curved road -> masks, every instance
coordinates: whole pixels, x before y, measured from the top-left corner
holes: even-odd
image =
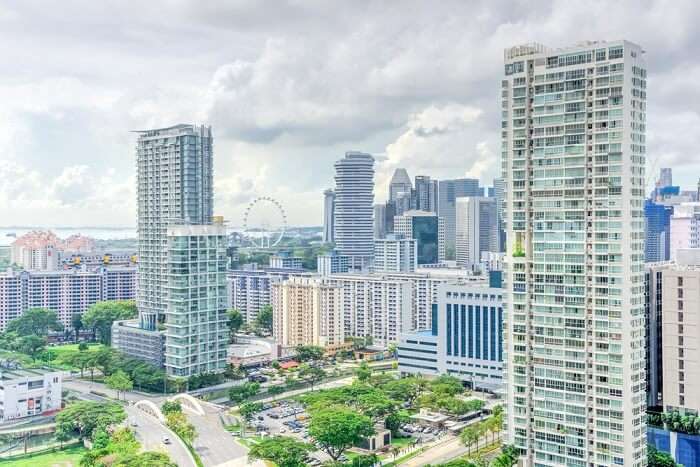
[[[153,417],[141,410],[133,406],[126,406],[125,408],[128,415],[128,420],[130,427],[136,434],[137,439],[141,442],[144,450],[166,452],[175,463],[180,467],[197,467],[189,451],[179,437]],[[171,440],[169,444],[163,444],[163,437],[167,437]],[[131,421],[136,421],[137,426],[132,426]]]

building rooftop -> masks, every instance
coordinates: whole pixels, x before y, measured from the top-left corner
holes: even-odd
[[[10,380],[22,378],[27,378],[41,376],[51,373],[58,373],[60,371],[46,368],[38,368],[36,369],[0,369],[0,380]]]

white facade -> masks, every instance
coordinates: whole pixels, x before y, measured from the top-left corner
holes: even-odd
[[[212,220],[213,198],[213,137],[210,127],[181,124],[167,128],[139,131],[137,146],[138,232],[139,261],[138,266],[138,295],[137,302],[141,324],[146,329],[155,331],[158,323],[163,321],[166,306],[167,262],[167,226],[175,224],[209,224]]]
[[[411,286],[409,282],[390,278],[380,275],[367,275],[349,274],[328,276],[324,282],[343,289],[343,318],[345,335],[349,337],[360,337],[371,336],[375,345],[387,347],[390,343],[396,343],[400,333],[411,329]]]
[[[136,294],[136,267],[99,267],[90,269],[85,268],[53,271],[26,271],[16,272],[12,270],[0,274],[0,330],[4,330],[11,320],[20,316],[25,311],[32,308],[45,308],[55,312],[60,322],[67,328],[71,328],[73,315],[84,313],[92,305],[100,301],[111,300],[133,300]]]
[[[281,254],[277,255],[271,255],[269,258],[269,268],[286,269],[290,269],[303,270],[303,258],[299,257],[295,257],[287,254]]]
[[[505,341],[507,392],[507,440],[523,452],[523,463],[533,466],[614,466],[642,467],[646,465],[644,285],[644,186],[646,106],[646,66],[642,48],[626,41],[584,43],[571,48],[550,50],[536,43],[505,50],[505,75],[502,81],[502,166],[506,189],[505,218],[507,231]]]
[[[324,255],[319,255],[317,258],[317,273],[322,276],[327,276],[331,274],[346,273],[349,271],[349,259],[347,256],[339,255],[335,252],[331,252],[330,254]]]
[[[675,206],[670,222],[670,246],[671,258],[675,259],[675,252],[680,249],[696,248],[700,247],[700,202],[687,202]]]
[[[62,387],[61,372],[36,369],[17,369],[13,370],[0,370],[0,423],[18,419],[57,411],[61,409],[62,395]]]
[[[229,337],[227,325],[227,306],[226,258],[227,234],[222,222],[210,225],[169,225],[167,231],[167,268],[165,324],[165,369],[168,374],[177,377],[187,377],[202,373],[221,372],[225,370]]]
[[[417,247],[416,240],[399,235],[389,235],[385,238],[376,238],[374,242],[374,253],[373,272],[414,272],[417,266]]]
[[[339,254],[351,257],[351,264],[358,266],[371,260],[373,247],[374,159],[370,154],[355,152],[348,152],[344,157],[335,163],[334,237],[336,248]]]
[[[464,284],[444,284],[439,287],[439,300],[435,309],[436,319],[430,331],[420,331],[402,334],[398,348],[399,371],[408,374],[419,374],[431,376],[443,374],[449,374],[469,383],[473,387],[495,390],[500,389],[503,384],[502,328],[503,310],[502,289]]]
[[[228,299],[227,308],[238,310],[247,324],[255,321],[261,308],[271,305],[271,283],[282,281],[293,275],[301,275],[308,274],[302,272],[266,268],[262,269],[244,269],[227,271]]]
[[[483,252],[499,252],[498,237],[498,227],[497,204],[495,198],[477,197],[461,197],[456,199],[456,240],[455,244],[457,265],[464,268],[473,269],[478,266]]]

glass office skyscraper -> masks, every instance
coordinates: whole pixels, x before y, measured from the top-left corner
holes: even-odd
[[[518,447],[527,466],[639,466],[646,465],[644,302],[644,186],[646,103],[646,68],[643,49],[627,41],[585,43],[566,49],[550,50],[536,43],[505,50],[505,74],[502,84],[502,165],[506,191],[505,212],[507,248],[505,337],[508,441]]]

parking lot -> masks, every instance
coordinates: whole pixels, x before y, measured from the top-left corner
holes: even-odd
[[[308,427],[310,420],[309,416],[301,404],[293,401],[282,400],[272,403],[264,403],[262,411],[256,414],[250,424],[260,436],[271,436],[278,435],[291,436],[309,443],[314,443],[308,433]],[[417,444],[429,443],[442,436],[447,432],[443,429],[423,426],[413,423],[401,425],[400,433],[405,437],[411,437],[415,439]],[[316,451],[310,455],[306,462],[310,466],[316,467],[329,460],[329,456],[321,451]],[[342,461],[347,461],[346,456],[342,456]]]

